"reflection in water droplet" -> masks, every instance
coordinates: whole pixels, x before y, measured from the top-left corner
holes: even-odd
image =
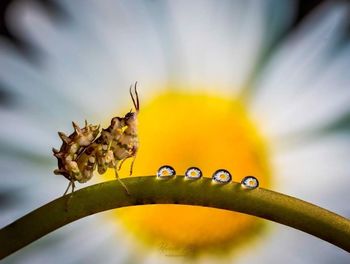
[[[254,189],[258,187],[259,187],[259,182],[257,178],[253,176],[246,176],[246,177],[242,179],[241,184],[242,187],[249,189]]]
[[[190,169],[189,167],[185,173],[186,178],[191,179],[200,179],[202,176],[202,172],[199,168],[195,167],[190,167]]]
[[[157,172],[157,177],[162,178],[167,178],[172,177],[176,175],[176,172],[173,167],[172,167],[168,165],[163,165],[165,166],[160,167]]]
[[[219,169],[213,174],[212,178],[215,182],[222,183],[227,183],[231,181],[232,179],[232,177],[229,171],[223,169]]]

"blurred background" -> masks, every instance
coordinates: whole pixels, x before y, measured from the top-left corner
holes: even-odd
[[[300,0],[163,1],[157,0],[120,1],[106,0],[2,0],[0,7],[0,227],[5,226],[25,214],[61,195],[67,185],[66,179],[52,175],[57,163],[50,150],[61,145],[56,131],[70,133],[72,120],[82,124],[84,120],[107,127],[113,116],[125,114],[132,105],[128,93],[129,85],[138,80],[141,103],[140,122],[140,148],[135,167],[135,175],[151,175],[163,164],[171,164],[180,172],[193,165],[200,167],[207,176],[220,167],[229,168],[238,182],[245,175],[256,175],[264,186],[312,202],[346,217],[350,217],[348,186],[350,182],[350,5],[348,1]],[[296,230],[240,214],[189,207],[146,207],[142,208],[127,208],[88,217],[54,232],[5,259],[4,263],[210,263],[350,263],[349,255],[341,249]],[[102,177],[97,175],[85,186],[113,178],[113,171]],[[127,175],[129,163],[121,174]]]

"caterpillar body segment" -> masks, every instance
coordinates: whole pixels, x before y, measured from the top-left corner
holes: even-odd
[[[82,152],[95,140],[99,133],[99,126],[88,125],[85,121],[85,127],[80,129],[77,124],[73,122],[74,131],[71,135],[67,136],[62,132],[58,132],[59,135],[63,142],[61,148],[58,150],[53,148],[54,155],[58,160],[58,168],[53,172],[58,175],[62,175],[71,181],[85,182],[90,179],[85,176],[80,169],[78,163],[80,160],[78,159]]]
[[[62,175],[69,180],[69,184],[65,193],[72,187],[72,193],[74,192],[75,182],[84,183],[91,179],[95,170],[100,174],[104,174],[108,168],[114,168],[116,177],[120,182],[128,193],[129,193],[124,183],[119,180],[118,171],[125,160],[132,157],[134,158],[131,165],[130,171],[130,175],[132,175],[133,166],[139,145],[137,130],[137,115],[139,111],[139,100],[136,87],[137,83],[135,83],[134,88],[135,98],[132,92],[132,85],[130,88],[130,93],[136,112],[129,111],[124,117],[112,117],[111,124],[105,129],[100,130],[100,126],[89,124],[85,120],[85,126],[81,128],[73,122],[74,132],[68,136],[61,132],[58,133],[62,141],[61,150],[53,149],[54,156],[58,159],[58,169],[54,170],[55,175]]]

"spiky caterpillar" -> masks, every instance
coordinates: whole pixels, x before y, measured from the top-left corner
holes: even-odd
[[[136,87],[137,83],[134,84],[135,99],[130,88],[130,93],[136,112],[129,111],[124,117],[116,117],[112,118],[111,123],[108,128],[100,130],[100,126],[89,124],[85,120],[85,125],[82,129],[73,121],[74,132],[68,136],[61,132],[58,133],[63,142],[59,151],[53,148],[54,155],[58,160],[58,169],[54,170],[55,175],[62,175],[69,180],[69,184],[64,194],[66,194],[72,185],[72,193],[75,187],[75,181],[82,183],[86,182],[91,179],[96,168],[99,174],[105,173],[108,168],[114,168],[116,177],[118,180],[118,171],[126,159],[134,156],[130,170],[131,175],[137,151],[139,145],[137,131],[137,115],[139,111],[139,100]],[[120,182],[127,192],[126,186]],[[117,168],[119,162],[119,168]]]

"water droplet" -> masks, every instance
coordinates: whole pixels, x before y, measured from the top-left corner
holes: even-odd
[[[176,175],[176,172],[173,167],[172,167],[168,165],[163,165],[165,166],[161,166],[158,170],[157,173],[157,177],[162,178],[168,178],[172,177]]]
[[[200,179],[202,176],[202,172],[199,168],[195,167],[190,167],[190,169],[189,167],[185,173],[186,178],[191,179]]]
[[[241,182],[241,186],[248,189],[254,189],[258,187],[259,187],[259,182],[257,178],[253,176],[247,176],[243,178]]]
[[[229,171],[222,169],[220,169],[216,171],[215,172],[212,177],[212,178],[215,182],[222,183],[229,183],[232,179],[232,177]]]

